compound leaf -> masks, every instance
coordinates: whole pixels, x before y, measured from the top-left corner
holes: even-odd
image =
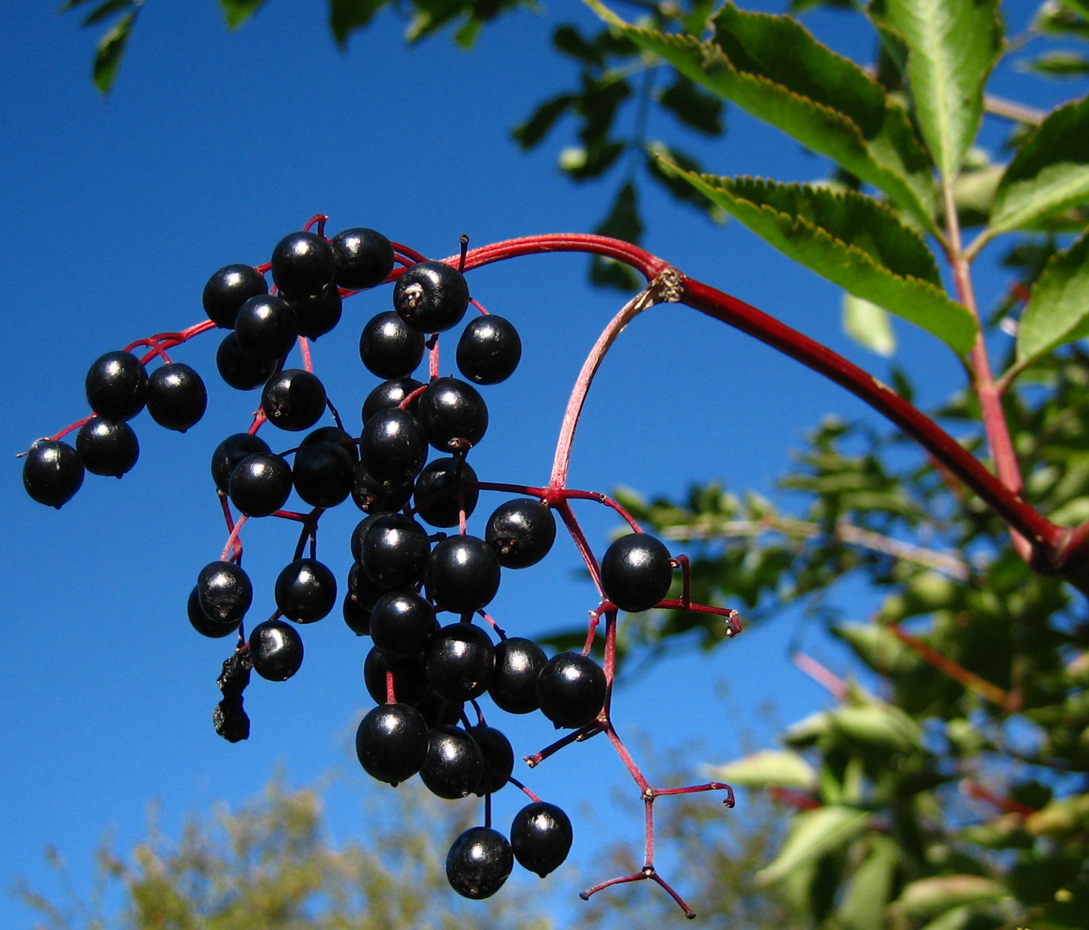
[[[1089,195],[1089,98],[1084,98],[1061,107],[1050,114],[1034,131],[1017,153],[1003,175],[995,195],[988,234],[995,234],[1021,228],[1046,215],[1084,202]]]
[[[951,182],[977,134],[982,120],[984,83],[1002,48],[1002,29],[998,14],[998,0],[872,0],[868,14],[883,33],[889,34],[907,50],[906,72],[919,126],[942,176]]]
[[[859,179],[885,192],[895,202],[911,212],[926,229],[935,233],[933,186],[929,159],[916,138],[905,113],[861,68],[819,43],[794,18],[742,12],[729,3],[714,17],[715,35],[705,43],[692,36],[669,34],[629,25],[596,0],[586,0],[603,19],[638,46],[668,61],[684,76],[788,134],[812,150],[830,158]]]
[[[968,309],[949,299],[941,287],[937,264],[920,235],[902,223],[892,210],[872,198],[852,192],[838,193],[825,189],[744,178],[722,178],[675,170],[712,200],[790,258],[829,279],[857,297],[867,300],[925,329],[963,356],[972,349],[978,326]]]
[[[1017,346],[1018,367],[1024,367],[1058,347],[1089,335],[1089,230],[1068,249],[1058,252],[1050,258],[1032,289],[1030,299],[1022,314],[1018,329]]]

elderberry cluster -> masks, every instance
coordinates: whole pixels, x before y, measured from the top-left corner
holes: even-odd
[[[127,422],[145,407],[162,426],[185,431],[202,417],[207,403],[205,385],[193,369],[170,361],[165,351],[202,331],[225,329],[215,360],[221,380],[238,391],[262,390],[260,408],[251,429],[224,437],[211,456],[211,474],[231,531],[223,556],[200,569],[186,605],[189,621],[198,632],[213,639],[237,634],[238,645],[217,679],[223,696],[212,717],[217,732],[232,742],[247,738],[251,727],[242,702],[251,671],[270,681],[286,681],[300,669],[305,651],[299,627],[328,617],[340,600],[346,626],[373,644],[362,665],[365,687],[376,705],[357,726],[356,749],[360,764],[372,777],[395,786],[417,774],[429,791],[442,798],[484,797],[486,823],[459,835],[447,855],[448,881],[464,897],[487,898],[505,883],[515,861],[543,877],[564,862],[572,842],[572,825],[562,809],[538,799],[513,778],[514,751],[502,731],[486,723],[478,700],[486,696],[502,712],[519,715],[539,711],[558,728],[593,730],[607,725],[609,682],[603,667],[586,654],[567,651],[550,657],[531,639],[506,635],[484,611],[499,590],[503,572],[534,566],[550,552],[558,531],[549,495],[508,498],[491,512],[478,536],[466,530],[483,490],[499,490],[481,482],[467,459],[488,430],[488,408],[477,387],[499,383],[513,374],[523,351],[517,331],[508,320],[482,311],[462,328],[456,347],[458,377],[438,377],[438,340],[461,324],[472,300],[463,271],[449,263],[424,260],[370,229],[354,228],[326,240],[320,227],[280,239],[267,266],[227,265],[211,276],[202,293],[207,321],[183,333],[150,338],[144,360],[128,351],[106,353],[91,366],[85,388],[93,415],[80,425],[75,448],[57,438],[35,442],[24,460],[23,483],[33,499],[59,508],[78,490],[85,472],[120,476],[134,466],[140,448]],[[362,401],[360,434],[349,433],[310,366],[306,344],[337,327],[344,297],[394,279],[392,309],[370,318],[359,334],[359,355],[365,368],[383,381]],[[675,564],[663,543],[639,531],[616,539],[599,563],[606,610],[642,611],[658,605],[668,594]],[[276,515],[303,523],[299,547],[274,581],[275,614],[244,632],[255,590],[241,563],[240,527],[245,521]],[[322,513],[350,499],[363,515],[349,537],[352,564],[340,599],[336,576],[316,555],[316,527]],[[491,827],[490,796],[510,782],[525,791],[533,801],[515,814],[508,837]],[[265,422],[285,433],[307,433],[287,451],[276,451],[256,432]],[[305,368],[284,367],[294,346],[302,345]],[[284,510],[292,494],[312,509],[308,515]],[[430,352],[429,380],[412,377]],[[157,356],[165,362],[148,377],[144,364]],[[317,425],[328,409],[337,425]]]

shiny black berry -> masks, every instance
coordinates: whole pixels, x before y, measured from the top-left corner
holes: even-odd
[[[356,739],[357,756],[363,768],[374,778],[395,785],[417,773],[425,761],[428,750],[428,727],[418,709],[404,703],[380,705],[369,712],[362,720],[357,730]]]
[[[34,442],[24,460],[22,473],[24,488],[32,499],[39,503],[58,508],[72,498],[82,485],[85,474],[84,465],[75,449],[64,441],[41,439]]]
[[[551,510],[541,501],[527,498],[512,500],[500,505],[489,518],[485,531],[485,539],[495,551],[502,567],[520,569],[536,564],[550,551],[556,536],[556,522]]]
[[[458,535],[441,540],[432,550],[427,565],[427,592],[439,608],[458,613],[470,613],[482,608],[492,600],[499,588],[501,569],[494,551],[484,540],[469,535]]]
[[[450,701],[465,701],[479,696],[485,692],[493,679],[495,667],[495,651],[490,639],[485,631],[471,623],[456,623],[445,626],[433,636],[427,655],[427,667],[432,689],[439,696]]]
[[[452,725],[439,725],[429,730],[429,745],[427,757],[420,771],[421,779],[429,790],[439,797],[450,800],[466,797],[478,787],[484,772],[484,761],[479,747],[467,731]]]
[[[271,452],[265,453],[257,452],[243,459],[232,472],[228,486],[228,495],[231,501],[242,514],[255,517],[271,515],[282,508],[290,495],[292,484],[291,468],[284,458]]]
[[[292,467],[293,485],[300,498],[311,506],[325,508],[334,507],[346,499],[351,491],[356,465],[348,448],[337,443],[325,441],[312,442],[306,441],[295,452]]]
[[[426,461],[428,446],[425,432],[414,415],[407,410],[393,407],[378,411],[366,423],[360,439],[360,450],[361,462],[371,476],[388,485],[399,485],[415,479]]]
[[[238,628],[238,621],[221,623],[214,620],[203,611],[200,604],[197,586],[193,586],[187,601],[187,616],[193,628],[203,635],[212,638],[219,638],[229,635]]]
[[[254,359],[276,362],[285,357],[294,345],[299,334],[299,323],[292,305],[282,297],[275,295],[261,295],[248,299],[241,307],[236,317],[234,333],[238,348]]]
[[[427,532],[418,522],[403,514],[392,513],[379,516],[370,523],[361,544],[358,560],[367,576],[378,585],[387,589],[411,587],[418,583],[422,578],[431,550]]]
[[[449,457],[433,460],[423,469],[416,480],[413,495],[413,500],[416,516],[433,527],[452,527],[459,524],[462,511],[467,519],[475,509],[479,496],[476,471],[463,459]]]
[[[341,320],[343,307],[339,289],[333,284],[328,284],[316,293],[309,295],[291,297],[289,301],[295,311],[299,326],[299,333],[310,339],[315,339],[334,329]]]
[[[669,551],[660,540],[645,533],[632,533],[616,540],[610,545],[601,561],[601,581],[606,597],[620,609],[631,612],[645,611],[654,607],[665,597],[671,584],[673,571]]]
[[[541,712],[558,727],[577,728],[593,722],[603,708],[607,688],[604,671],[594,660],[579,653],[567,652],[553,657],[539,674],[537,682],[537,696]]]
[[[358,563],[353,563],[349,571],[342,608],[343,617],[349,628],[359,636],[369,635],[369,627],[370,613],[377,600],[385,591],[377,587],[367,577]]]
[[[390,379],[380,384],[369,393],[361,408],[361,421],[365,424],[374,414],[383,409],[400,406],[405,399],[419,389],[424,387],[423,383],[412,378],[404,377]],[[414,413],[417,406],[419,394],[405,406],[408,411]]]
[[[121,421],[131,419],[144,408],[147,395],[148,377],[144,366],[133,353],[125,351],[114,351],[102,355],[91,366],[87,374],[85,384],[87,400],[95,413],[110,420]]]
[[[510,377],[520,361],[522,350],[521,340],[514,326],[507,319],[494,315],[484,315],[473,319],[463,331],[456,350],[456,363],[459,370],[467,379],[475,384],[487,385],[499,383]]]
[[[312,427],[324,414],[327,399],[325,389],[320,379],[311,372],[301,369],[284,369],[269,379],[262,392],[262,407],[269,422],[282,429],[290,431],[300,431]]]
[[[395,311],[410,326],[425,334],[445,331],[457,325],[463,317],[469,303],[469,289],[464,277],[456,268],[441,262],[426,261],[410,267],[400,276],[394,288],[393,303]]]
[[[183,363],[169,363],[154,370],[149,377],[147,397],[147,410],[156,423],[168,429],[185,432],[203,417],[207,406],[207,391],[202,378],[193,368]]]
[[[451,452],[467,449],[478,444],[486,432],[489,420],[487,406],[478,391],[466,382],[449,377],[434,379],[420,396],[416,410],[416,416],[426,432],[428,442],[439,451]]]
[[[363,328],[359,343],[360,357],[367,370],[381,378],[390,379],[408,376],[416,369],[423,357],[426,337],[423,333],[409,326],[392,310],[373,317]]]
[[[214,623],[221,626],[236,627],[252,604],[253,588],[247,573],[235,562],[217,561],[208,564],[199,572],[196,587],[200,609]]]
[[[388,656],[397,659],[405,659],[426,651],[435,633],[437,625],[433,608],[427,601],[411,589],[387,592],[379,598],[370,613],[370,634],[375,646]]]
[[[335,577],[330,569],[323,563],[314,559],[304,558],[289,563],[279,574],[275,583],[274,594],[277,607],[284,616],[298,623],[309,623],[325,618],[336,604],[337,588]]]
[[[428,694],[428,687],[426,667],[422,654],[402,659],[391,658],[375,646],[368,653],[364,663],[363,671],[364,683],[371,698],[380,704],[387,702],[387,673],[392,670],[395,700],[407,704],[417,705]]]
[[[241,461],[250,455],[259,452],[270,453],[269,445],[261,438],[251,433],[235,433],[223,440],[214,451],[211,460],[211,473],[216,486],[221,491],[226,493],[232,472]]]
[[[255,626],[250,632],[249,639],[250,656],[253,669],[264,678],[274,681],[283,681],[293,676],[301,666],[304,654],[302,638],[292,626],[279,620],[269,620]]]
[[[385,511],[394,511],[403,509],[410,500],[414,486],[413,478],[407,479],[399,484],[387,485],[370,474],[361,462],[355,468],[350,492],[354,503],[362,511],[369,514]]]
[[[274,248],[271,261],[271,269],[274,282],[286,297],[305,296],[317,293],[333,282],[336,268],[336,259],[332,248],[324,238],[314,233],[299,231],[285,236]]]
[[[254,267],[242,264],[231,264],[214,273],[205,286],[202,299],[204,309],[207,315],[219,328],[233,328],[237,314],[243,303],[251,297],[268,293],[268,285],[266,279]]]
[[[246,354],[239,348],[234,332],[230,332],[223,339],[218,348],[216,358],[217,369],[223,381],[229,386],[237,390],[251,390],[265,384],[276,368],[278,361],[256,359]]]
[[[88,421],[78,431],[76,439],[76,449],[86,470],[96,475],[121,477],[135,465],[139,456],[139,443],[135,433],[127,422],[109,420],[97,415]]]
[[[495,651],[495,673],[488,692],[496,706],[508,713],[525,714],[538,709],[537,682],[540,672],[547,663],[547,658],[540,646],[528,639],[517,637],[508,637],[497,645]]]
[[[562,809],[550,803],[539,801],[528,805],[517,813],[512,824],[510,842],[513,853],[519,864],[543,878],[564,862],[571,848],[573,836],[570,820]]]
[[[479,826],[465,831],[456,839],[447,856],[446,871],[449,884],[462,896],[476,900],[490,897],[503,886],[513,867],[513,856],[510,844],[501,834],[490,828]]]
[[[350,228],[336,235],[330,243],[336,262],[335,281],[341,287],[353,291],[375,287],[386,279],[392,270],[395,258],[393,246],[385,236],[375,230],[367,228]]]
[[[468,728],[468,732],[472,737],[479,748],[484,761],[484,773],[479,783],[475,789],[475,793],[480,796],[496,792],[506,785],[513,771],[514,763],[513,749],[507,737],[498,729],[483,724]]]

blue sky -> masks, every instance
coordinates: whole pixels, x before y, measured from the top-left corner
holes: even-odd
[[[483,33],[476,51],[462,54],[444,37],[407,50],[399,38],[404,24],[384,16],[340,55],[325,30],[323,2],[273,2],[239,33],[228,34],[213,1],[147,4],[113,95],[103,101],[88,79],[93,37],[48,4],[3,4],[0,26],[5,76],[0,89],[6,143],[0,151],[0,211],[6,220],[3,364],[9,380],[3,420],[10,464],[0,491],[5,518],[6,664],[0,683],[5,792],[0,797],[0,909],[15,927],[30,926],[31,914],[7,894],[17,876],[54,891],[42,857],[48,843],[62,850],[79,888],[89,887],[92,851],[108,829],[123,850],[145,829],[148,802],[158,799],[165,831],[221,800],[235,806],[256,795],[278,765],[295,785],[336,769],[345,773],[329,796],[340,838],[350,837],[361,797],[385,790],[359,775],[350,738],[368,703],[359,672],[366,649],[335,616],[304,631],[308,658],[298,676],[281,686],[255,679],[246,695],[254,736],[233,747],[213,734],[209,721],[225,644],[195,635],[185,619],[185,600],[201,566],[217,557],[226,536],[206,468],[211,451],[224,435],[247,428],[256,399],[216,384],[212,335],[171,353],[206,375],[210,412],[185,436],[159,429],[144,412],[133,423],[143,448],[139,465],[120,481],[92,477],[61,512],[37,506],[24,495],[14,454],[84,415],[83,379],[94,357],[146,335],[198,322],[203,282],[222,264],[265,261],[277,241],[319,211],[330,215],[329,231],[368,225],[435,258],[453,253],[463,232],[477,245],[528,233],[590,231],[607,209],[613,184],[574,187],[554,168],[560,148],[573,140],[569,123],[532,155],[520,154],[509,133],[542,98],[572,84],[577,74],[549,51],[550,28],[563,19],[592,23],[580,4],[548,3],[542,15],[518,14]],[[681,494],[690,482],[713,480],[767,491],[807,429],[825,415],[865,416],[863,405],[772,351],[684,307],[665,306],[639,317],[609,355],[586,407],[572,462],[571,486],[606,491],[623,484],[650,494]],[[588,288],[581,256],[530,257],[472,273],[473,296],[519,327],[525,355],[514,378],[485,392],[493,421],[472,462],[482,480],[545,483],[563,406],[585,353],[623,299]],[[786,646],[799,631],[787,622],[745,635],[712,656],[669,659],[618,696],[618,727],[643,734],[664,752],[700,736],[709,762],[729,759],[768,701],[787,722],[822,704],[827,696],[787,662]],[[791,265],[735,222],[721,228],[644,187],[648,249],[823,340],[882,377],[888,365],[841,336],[837,290]],[[563,539],[540,567],[507,575],[491,611],[510,634],[533,635],[582,618],[594,604],[571,543]],[[823,176],[825,164],[731,109],[727,140],[701,149],[709,170],[802,181]],[[356,345],[361,324],[391,304],[388,287],[348,300],[341,327],[314,345],[314,365],[351,428],[374,379],[360,367]],[[575,809],[593,789],[626,783],[620,764],[601,741],[564,752],[526,777],[534,792]],[[258,592],[253,614],[272,612],[271,585],[294,545],[294,529],[255,520],[245,537],[247,566]],[[915,368],[924,407],[960,384],[959,365],[937,342],[902,325],[900,362]],[[319,553],[343,579],[349,563],[347,536],[359,515],[349,506],[323,523]],[[866,54],[870,39],[834,15],[815,15],[806,22],[845,53]],[[520,756],[550,741],[550,726],[500,715]],[[1034,105],[1047,106],[1085,90],[1029,78],[1022,86]],[[593,542],[602,549],[616,521],[592,508],[578,511]],[[840,670],[843,659],[814,630],[803,629],[801,643]],[[641,811],[634,790],[616,832],[637,839]],[[994,274],[980,276],[981,304],[987,306],[1007,282]],[[663,119],[650,130],[669,140],[678,129]],[[597,839],[583,838],[577,853],[592,859]],[[553,895],[571,900],[577,890],[556,883]],[[1011,18],[1022,24],[1029,4],[1014,4]],[[479,523],[500,501],[480,504]]]

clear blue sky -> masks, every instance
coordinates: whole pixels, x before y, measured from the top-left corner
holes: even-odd
[[[5,522],[6,657],[0,681],[4,783],[0,809],[0,925],[29,927],[31,914],[7,893],[18,875],[55,893],[42,856],[48,843],[62,850],[79,888],[89,888],[92,851],[108,828],[124,850],[144,831],[148,801],[158,799],[166,832],[221,799],[235,806],[255,796],[278,764],[297,785],[337,768],[347,773],[329,799],[341,839],[350,836],[360,797],[387,789],[358,776],[350,738],[368,702],[359,672],[368,643],[353,638],[336,615],[304,631],[308,657],[299,675],[281,686],[255,679],[246,695],[254,736],[231,746],[211,731],[218,669],[230,646],[197,636],[185,620],[185,599],[201,566],[217,557],[226,536],[206,469],[210,452],[224,435],[246,428],[256,400],[216,384],[213,336],[171,353],[204,373],[211,390],[209,414],[185,436],[158,429],[145,412],[136,421],[142,460],[122,481],[89,476],[78,497],[57,513],[26,498],[14,454],[85,414],[83,382],[88,363],[104,351],[200,320],[202,284],[221,264],[265,261],[276,241],[318,211],[331,215],[329,230],[367,225],[436,258],[455,252],[462,232],[476,245],[535,232],[589,231],[605,213],[613,186],[573,186],[554,169],[559,149],[572,141],[570,123],[533,155],[520,155],[508,132],[544,97],[574,82],[575,71],[551,53],[548,36],[561,17],[591,23],[580,4],[552,3],[541,17],[521,13],[484,32],[476,51],[464,55],[444,37],[406,51],[397,20],[382,18],[341,56],[326,33],[323,2],[273,2],[238,34],[228,34],[213,2],[147,4],[113,95],[102,101],[88,79],[93,37],[49,5],[6,3],[0,13],[0,106],[6,141],[0,152],[0,211],[9,230],[3,252],[6,396],[2,423],[10,462],[0,489]],[[572,462],[571,485],[596,491],[627,485],[649,494],[682,494],[689,482],[719,479],[737,488],[768,489],[807,429],[825,415],[864,416],[862,404],[751,340],[682,307],[661,307],[635,321],[609,356],[587,406]],[[482,480],[544,483],[566,395],[589,345],[623,300],[586,287],[584,258],[549,255],[473,272],[473,295],[520,328],[526,353],[516,377],[486,392],[493,424],[472,461]],[[714,655],[668,661],[618,696],[618,727],[645,735],[664,751],[701,735],[708,761],[726,761],[769,700],[787,722],[822,704],[827,696],[788,664],[785,647],[797,628],[783,624],[744,635]],[[845,341],[840,333],[837,289],[791,266],[737,223],[720,228],[646,189],[647,246],[688,273],[732,292],[830,344],[882,377],[888,364]],[[509,633],[533,635],[579,620],[595,603],[572,546],[563,539],[541,567],[507,575],[492,612]],[[800,180],[822,177],[825,164],[731,109],[727,140],[702,150],[709,170]],[[356,349],[359,326],[390,302],[386,288],[346,302],[344,323],[314,346],[314,364],[348,422],[375,380],[360,367]],[[531,789],[571,807],[626,778],[604,741],[572,749],[527,776]],[[294,544],[294,530],[262,521],[246,533],[247,567],[258,591],[253,615],[272,613],[271,584]],[[959,385],[959,366],[935,341],[900,325],[901,361],[916,366],[924,405]],[[343,579],[350,560],[346,539],[359,515],[349,506],[323,523],[320,554]],[[869,40],[832,15],[815,15],[809,25],[846,53],[865,53]],[[521,756],[549,742],[546,722],[500,716]],[[1029,80],[1035,106],[1076,95],[1080,87]],[[838,669],[843,658],[808,627],[800,641]],[[617,832],[638,842],[640,809],[634,790]],[[581,510],[594,543],[603,547],[614,520]],[[1005,283],[994,274],[981,282],[985,307]],[[581,836],[578,855],[592,859],[599,839]],[[578,890],[554,880],[553,895],[570,901]],[[651,131],[673,139],[677,127],[664,121]],[[1020,3],[1011,15],[1019,29],[1030,5]]]

